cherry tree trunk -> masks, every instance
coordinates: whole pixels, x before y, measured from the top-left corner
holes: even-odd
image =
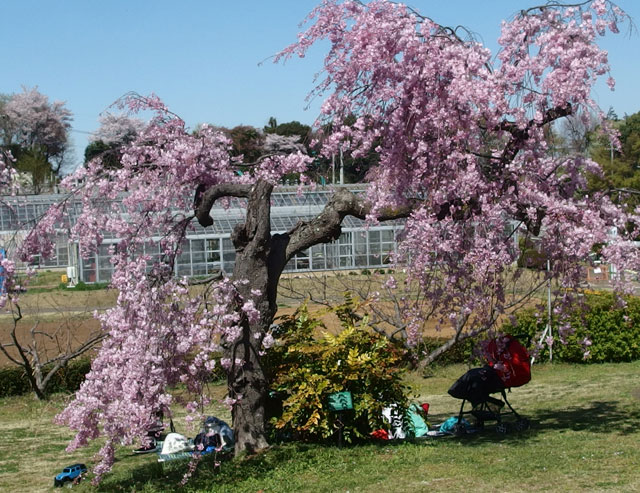
[[[261,362],[262,341],[272,322],[277,309],[275,288],[279,272],[273,277],[273,269],[269,267],[271,246],[270,223],[270,199],[272,186],[261,181],[253,189],[249,196],[246,223],[237,227],[232,237],[236,251],[234,276],[242,303],[252,301],[260,315],[258,320],[244,316],[242,323],[243,329],[241,337],[226,349],[232,363],[228,373],[229,396],[236,400],[232,410],[233,423],[235,438],[235,453],[252,453],[268,446],[265,431],[265,405],[268,389],[265,369]]]
[[[236,444],[235,448],[236,454],[243,452],[251,453],[268,446],[265,434],[265,402],[268,386],[260,355],[262,338],[269,328],[274,316],[265,295],[252,296],[261,315],[259,321],[252,323],[244,319],[242,336],[228,350],[232,363],[228,376],[229,397],[237,400],[233,407],[232,414]],[[257,259],[251,255],[241,255],[236,257],[236,267],[234,271],[237,279],[246,279],[250,283],[240,287],[240,293],[243,299],[252,299],[251,290],[259,290],[266,282],[266,264],[263,259]]]

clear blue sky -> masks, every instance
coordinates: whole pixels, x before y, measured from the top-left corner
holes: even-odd
[[[0,93],[20,92],[22,86],[35,87],[55,100],[64,100],[74,115],[72,138],[76,149],[76,160],[80,161],[87,142],[87,133],[98,127],[97,117],[114,101],[129,90],[143,94],[156,93],[191,126],[204,121],[225,126],[244,124],[262,127],[272,115],[281,122],[295,120],[311,124],[319,111],[317,101],[306,111],[305,96],[312,87],[313,75],[321,68],[323,49],[315,49],[306,59],[289,61],[286,65],[274,65],[268,58],[295,39],[299,23],[316,4],[315,0],[117,0],[101,1],[79,0],[3,0],[2,5],[2,26],[0,30],[0,68]],[[463,25],[473,30],[490,49],[495,50],[501,20],[510,17],[520,9],[545,2],[533,0],[411,0],[408,4],[442,24],[452,26]],[[611,105],[620,116],[639,111],[640,35],[634,33],[604,38],[603,46],[609,50],[613,76],[617,81],[616,91],[612,93],[603,85],[598,87],[595,97],[606,111]],[[640,23],[640,0],[619,0],[618,4]]]

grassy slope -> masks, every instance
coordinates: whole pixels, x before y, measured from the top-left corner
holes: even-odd
[[[512,405],[534,421],[528,432],[503,436],[489,430],[477,435],[459,438],[450,437],[417,443],[373,444],[342,448],[304,444],[277,446],[266,453],[241,461],[223,462],[221,469],[214,472],[211,459],[204,461],[183,491],[214,492],[222,491],[237,492],[320,492],[493,491],[640,491],[640,450],[637,446],[640,435],[640,362],[627,364],[535,366],[534,381],[509,395]],[[65,441],[70,435],[68,431],[51,424],[51,418],[62,404],[62,395],[48,403],[38,403],[27,397],[0,400],[0,491],[45,491],[50,488],[56,471],[75,461],[90,462],[91,453],[98,447],[68,455],[63,452]],[[127,449],[120,451],[114,470],[99,487],[99,491],[175,491],[185,469],[185,463],[160,466],[153,456],[133,457]],[[419,401],[430,401],[432,422],[439,422],[456,412],[460,402],[446,395],[447,387],[466,370],[462,365],[438,369],[429,380],[411,376]],[[94,491],[86,482],[75,490]],[[224,412],[219,408],[212,411],[224,417]]]

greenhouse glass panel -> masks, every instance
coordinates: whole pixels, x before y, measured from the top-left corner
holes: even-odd
[[[207,267],[206,263],[196,263],[192,264],[192,275],[195,276],[206,275],[207,273]]]
[[[186,263],[184,264],[178,264],[176,270],[177,275],[180,277],[186,276],[188,277],[192,275],[191,269],[191,265],[190,263]]]
[[[201,263],[205,262],[204,240],[191,240],[191,261],[194,263]]]
[[[344,256],[340,257],[340,262],[339,267],[344,268],[353,267],[353,257],[349,256]]]
[[[231,273],[234,267],[236,255],[235,248],[230,238],[222,238],[222,248],[223,264],[222,262],[224,272]]]
[[[354,254],[367,254],[367,243],[366,232],[356,232],[353,236],[354,242]]]
[[[68,248],[69,246],[66,237],[62,237],[57,240],[57,264],[60,266],[68,266]]]
[[[97,282],[101,282],[101,283],[110,281],[113,273],[112,269],[99,269],[98,273]]]
[[[355,266],[358,267],[366,267],[368,264],[368,259],[367,255],[356,255],[355,258]]]
[[[394,230],[388,229],[381,231],[381,241],[384,242],[394,242],[395,240],[395,234]]]
[[[207,263],[214,263],[219,264],[221,259],[220,250],[220,243],[219,239],[215,238],[211,239],[212,238],[206,240],[207,250]]]
[[[101,244],[98,249],[98,265],[99,269],[110,269],[111,265],[110,260],[111,256],[109,248],[110,245]]]
[[[88,258],[82,260],[81,267],[82,265],[82,281],[91,283],[96,282],[96,274],[97,276],[96,267],[96,261],[95,254],[90,254]]]
[[[205,248],[204,241],[203,239],[191,239],[191,248],[192,252],[204,252]]]
[[[371,254],[368,256],[369,262],[369,266],[378,266],[382,264],[382,258],[380,254]]]
[[[369,246],[369,253],[372,254],[379,254],[381,250],[381,246],[379,241],[370,241]]]
[[[311,247],[311,270],[323,270],[327,268],[326,259],[325,246],[329,246],[324,244],[318,244]]]
[[[327,269],[333,269],[338,267],[339,263],[339,256],[338,251],[339,247],[336,242],[334,242],[324,245],[325,251],[325,263]]]
[[[309,250],[305,250],[295,255],[295,270],[309,270],[310,266],[309,261]]]
[[[284,271],[294,271],[295,269],[295,259],[290,259],[285,266]]]
[[[355,232],[353,236],[354,242],[354,246],[355,266],[360,267],[366,267],[368,262],[367,253],[367,241],[366,232]]]
[[[187,241],[183,241],[181,245],[181,253],[177,257],[177,265],[183,265],[190,264],[191,260],[190,243]]]

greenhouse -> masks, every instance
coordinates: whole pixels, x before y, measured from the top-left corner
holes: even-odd
[[[396,250],[396,235],[403,227],[404,221],[385,222],[367,227],[363,221],[348,215],[343,222],[341,237],[330,243],[316,245],[292,258],[285,268],[285,272],[378,268],[389,263],[391,254]],[[194,221],[180,254],[176,260],[175,271],[178,276],[201,276],[220,271],[231,273],[235,260],[235,252],[230,236],[235,225],[244,221],[245,213],[243,199],[232,199],[227,208],[217,204],[212,208],[213,225],[205,229]],[[70,279],[87,283],[108,282],[111,277],[110,249],[119,239],[106,236],[97,252],[84,259],[80,258],[77,244],[69,241],[66,231],[71,224],[61,225],[56,242],[56,255],[49,259],[34,258],[34,264],[41,267],[66,270]],[[310,219],[319,214],[333,192],[331,188],[311,190],[299,193],[296,187],[279,187],[272,193],[271,228],[273,233],[283,233],[294,227],[298,222]],[[63,197],[59,195],[36,195],[16,197],[4,197],[0,206],[0,245],[11,255],[20,239],[49,206],[59,202]],[[144,253],[153,256],[160,256],[159,244],[150,241],[144,248]],[[81,208],[81,202],[67,203],[72,223]],[[356,192],[363,192],[365,187],[350,185],[350,189]]]

